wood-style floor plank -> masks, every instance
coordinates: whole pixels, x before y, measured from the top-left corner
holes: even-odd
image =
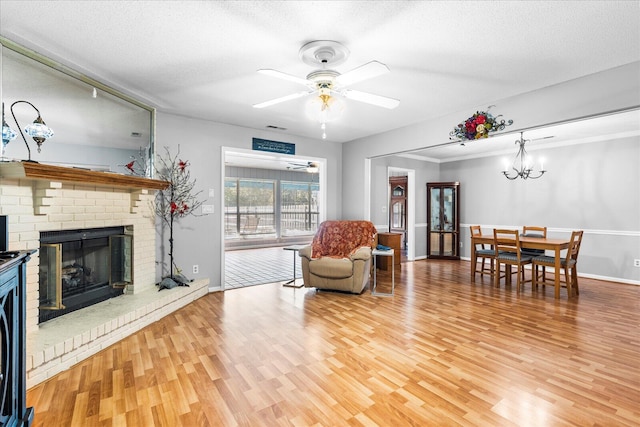
[[[396,274],[396,296],[353,295],[283,287],[276,283],[209,294],[27,392],[27,403],[35,409],[34,426],[412,426],[443,425],[482,426],[609,426],[640,426],[640,287],[581,278],[579,297],[555,300],[552,286],[517,293],[513,287],[493,287],[488,278],[471,283],[468,262],[424,260],[405,264]],[[389,284],[389,273],[379,272],[379,291]]]

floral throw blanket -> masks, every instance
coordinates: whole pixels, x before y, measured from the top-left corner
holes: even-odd
[[[341,220],[337,221],[325,221],[320,224],[312,242],[312,258],[328,257],[337,258],[344,258],[348,257],[358,249],[365,246],[373,248],[375,244],[375,239],[377,231],[374,225],[370,221],[354,220]]]

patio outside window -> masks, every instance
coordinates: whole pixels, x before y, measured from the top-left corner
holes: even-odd
[[[238,240],[257,239],[270,240],[291,237],[313,235],[317,229],[319,214],[318,200],[319,184],[312,182],[304,182],[277,180],[238,178],[225,178],[225,240]]]

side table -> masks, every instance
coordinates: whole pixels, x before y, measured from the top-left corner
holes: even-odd
[[[299,288],[304,286],[304,282],[299,285],[296,285],[296,257],[298,252],[307,245],[293,245],[291,246],[283,247],[283,250],[293,251],[293,279],[288,282],[282,285],[284,286],[289,287]]]
[[[374,274],[372,291],[372,295],[381,296],[394,296],[395,278],[395,253],[394,249],[384,250],[374,249],[372,252],[372,256],[374,260]],[[392,283],[391,293],[382,293],[376,291],[377,283],[377,256],[391,257]]]

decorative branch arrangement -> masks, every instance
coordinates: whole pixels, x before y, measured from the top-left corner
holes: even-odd
[[[154,207],[155,213],[169,229],[169,255],[170,261],[169,274],[164,276],[159,289],[170,288],[181,285],[188,285],[189,280],[184,277],[174,261],[174,243],[173,239],[174,231],[174,223],[181,218],[189,215],[202,216],[195,211],[205,202],[198,197],[202,191],[194,192],[196,180],[191,178],[189,168],[189,162],[179,158],[180,146],[174,157],[170,154],[169,148],[165,147],[165,156],[158,156],[155,167],[157,179],[169,182],[169,186],[163,190],[157,190]],[[148,163],[142,149],[140,149],[140,158],[131,155],[132,161],[125,165],[120,165],[134,175],[146,176],[148,171]]]
[[[179,159],[180,149],[178,145],[178,150],[175,156],[171,155],[169,148],[165,147],[166,157],[158,156],[156,167],[156,178],[171,183],[166,189],[156,191],[155,212],[169,228],[170,232],[169,241],[170,273],[167,277],[175,279],[174,273],[180,275],[180,269],[174,264],[173,244],[174,222],[183,217],[190,215],[199,216],[196,211],[205,201],[197,199],[202,191],[194,192],[196,181],[190,177],[189,162]]]

